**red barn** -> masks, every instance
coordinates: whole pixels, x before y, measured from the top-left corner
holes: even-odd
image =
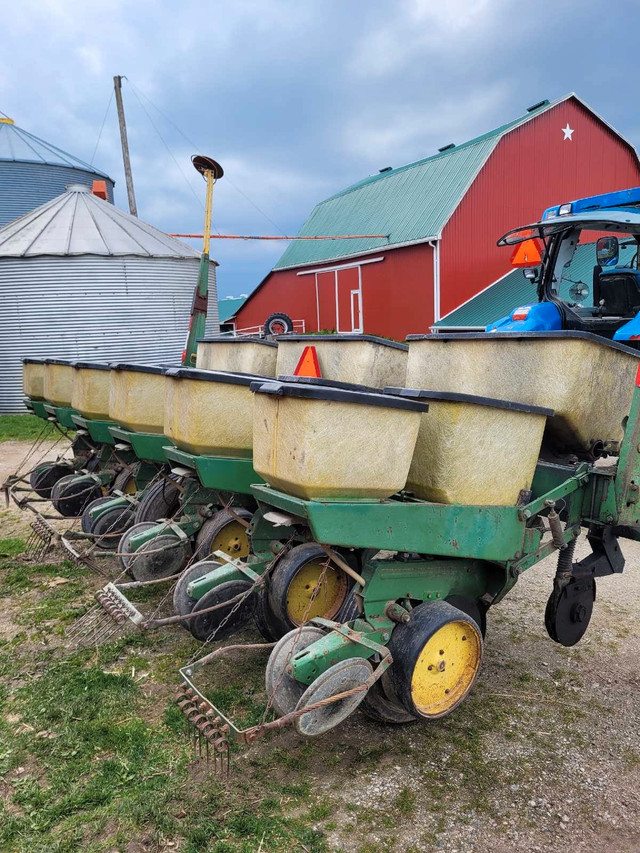
[[[301,229],[300,235],[388,235],[384,237],[291,242],[276,265],[236,314],[236,329],[260,326],[272,312],[285,312],[295,321],[304,321],[305,331],[363,332],[403,339],[407,334],[423,332],[510,270],[510,251],[496,247],[496,239],[512,227],[536,220],[547,206],[574,198],[640,185],[640,162],[634,148],[577,96],[572,94],[553,102],[544,101],[528,109],[525,115],[465,144],[446,146],[435,155],[399,168],[384,170],[349,187],[317,205]]]

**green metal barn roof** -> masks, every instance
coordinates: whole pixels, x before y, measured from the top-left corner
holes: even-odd
[[[219,318],[219,322],[223,323],[236,314],[237,312],[244,303],[248,297],[245,296],[241,297],[226,297],[218,301]]]
[[[525,278],[522,269],[515,269],[434,324],[434,328],[442,330],[450,328],[482,328],[508,314],[516,307],[537,302],[536,286]],[[571,276],[571,280],[563,279],[560,284],[560,295],[562,299],[571,300],[569,290],[573,281],[582,281],[592,290],[592,278],[595,259],[594,243],[588,243],[577,247],[567,274]],[[625,252],[629,253],[629,261],[634,251],[628,246],[621,245],[621,263],[625,258]]]
[[[334,195],[317,205],[300,230],[299,235],[384,234],[389,237],[328,241],[295,241],[291,243],[273,269],[290,268],[352,256],[380,248],[421,241],[438,236],[474,179],[503,135],[573,96],[568,95],[553,102],[544,101],[517,119],[465,143],[448,148],[435,155],[404,166],[371,176]]]

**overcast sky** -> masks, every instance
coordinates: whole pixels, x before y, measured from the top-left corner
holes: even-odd
[[[385,0],[241,0],[198,2],[191,0],[0,0],[0,108],[22,127],[85,160],[92,159],[116,74],[129,77],[123,85],[139,217],[167,231],[202,231],[204,184],[190,164],[191,153],[204,153],[220,161],[226,170],[214,196],[214,226],[221,233],[268,234],[295,233],[316,202],[386,165],[397,166],[429,155],[448,142],[458,143],[521,115],[531,103],[575,91],[637,147],[640,142],[638,71],[640,8],[638,0],[618,4],[599,0]],[[219,261],[219,295],[249,293],[274,264],[287,243],[215,241],[211,252]],[[127,208],[115,108],[112,101],[93,164],[116,179],[116,205]],[[150,122],[151,117],[176,162]]]

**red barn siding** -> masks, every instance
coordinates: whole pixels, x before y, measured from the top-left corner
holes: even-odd
[[[400,340],[412,333],[426,332],[434,321],[433,308],[433,250],[427,243],[390,250],[380,250],[362,258],[337,262],[335,266],[361,262],[363,329],[365,333],[382,335]],[[295,320],[304,320],[306,331],[331,330],[350,331],[352,298],[351,291],[358,289],[358,268],[338,269],[338,319],[336,313],[335,275],[332,271],[318,274],[318,304],[316,300],[316,275],[297,275],[316,269],[326,269],[333,264],[323,264],[305,268],[272,272],[237,314],[236,327],[240,329],[261,325],[270,313],[281,310]],[[366,263],[370,259],[380,257],[382,261]]]
[[[444,229],[441,247],[441,317],[455,308],[510,270],[511,249],[496,247],[496,240],[509,229],[538,219],[546,207],[580,197],[640,185],[640,168],[630,148],[590,112],[571,98],[503,137]],[[568,123],[574,130],[572,141],[565,140],[561,130]]]

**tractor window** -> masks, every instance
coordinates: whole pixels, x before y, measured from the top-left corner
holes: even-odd
[[[596,241],[603,233],[584,230],[579,233],[579,240],[569,261],[563,266],[556,267],[554,288],[562,300],[579,307],[594,307],[594,276],[598,275],[599,266],[596,251]],[[615,269],[638,269],[638,241],[635,235],[618,234],[619,252],[617,262],[606,267],[607,271]],[[599,290],[596,282],[595,291]]]

